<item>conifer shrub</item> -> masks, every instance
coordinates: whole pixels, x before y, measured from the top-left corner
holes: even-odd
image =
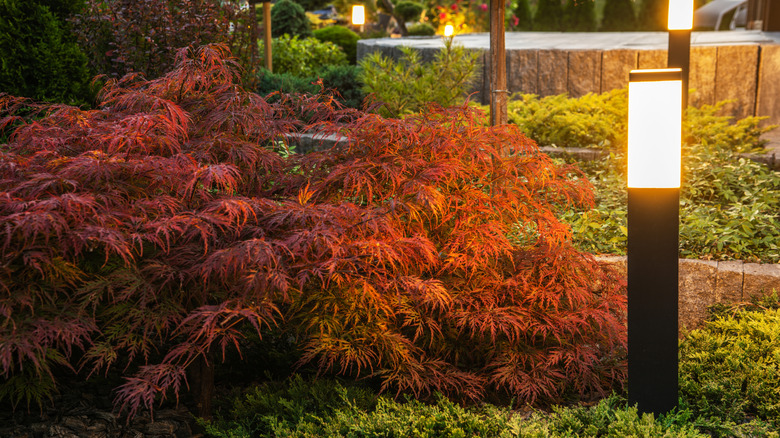
[[[247,330],[262,338],[272,330],[295,343],[301,352],[300,363],[352,378],[372,376],[385,391],[431,394],[437,391],[464,399],[477,399],[489,392],[524,403],[547,403],[565,398],[607,393],[625,379],[624,283],[607,268],[571,246],[569,229],[556,218],[567,208],[592,204],[590,185],[575,168],[556,164],[513,126],[485,127],[477,109],[430,107],[421,114],[400,120],[343,108],[327,96],[287,96],[272,104],[235,84],[238,74],[223,45],[180,51],[176,69],[155,81],[132,76],[106,84],[98,107],[88,112],[64,105],[40,106],[41,119],[18,127],[0,156],[0,219],[6,225],[0,250],[0,307],[5,317],[0,323],[1,394],[13,399],[34,400],[55,386],[55,373],[77,368],[93,374],[116,368],[126,379],[117,390],[116,406],[133,414],[190,387],[208,388],[208,365],[243,345]],[[329,150],[305,155],[289,154],[283,138],[302,131],[339,134],[347,140]],[[19,121],[15,110],[31,103],[20,98],[2,97],[2,126]]]
[[[518,0],[515,8],[513,11],[513,17],[510,17],[512,26],[512,29],[520,31],[526,31],[533,30],[533,16],[531,10],[530,4],[528,0]]]
[[[581,31],[596,31],[595,4],[595,0],[567,0],[564,10],[563,29],[566,31],[576,32]]]
[[[533,18],[534,30],[541,31],[563,31],[563,24],[564,9],[561,0],[539,0],[537,4],[536,11]]]
[[[321,41],[334,43],[342,49],[346,56],[348,61],[352,64],[356,64],[356,59],[357,43],[360,38],[358,34],[343,26],[336,25],[334,26],[330,26],[315,30],[313,33],[313,37]]]
[[[638,24],[633,2],[632,0],[606,0],[603,11],[603,18],[600,27],[600,31],[633,31],[638,30]]]
[[[74,9],[65,7],[67,3],[14,0],[2,0],[0,4],[0,92],[27,97],[37,100],[77,104],[91,103],[92,98],[89,85],[90,77],[87,67],[87,58],[71,35],[66,20]],[[46,3],[51,3],[55,10],[50,9]]]
[[[639,11],[638,16],[639,25],[642,30],[655,31],[663,31],[667,29],[668,9],[668,0],[642,0]]]
[[[372,53],[362,59],[359,64],[361,68],[359,79],[364,85],[363,91],[367,94],[373,94],[377,101],[383,104],[380,110],[382,114],[397,117],[417,112],[425,108],[428,103],[434,102],[446,107],[462,103],[475,76],[478,64],[478,54],[466,51],[463,47],[455,45],[451,39],[444,39],[445,47],[437,52],[433,61],[429,63],[423,63],[418,52],[412,48],[401,46],[402,56],[399,62],[383,56],[377,52]]]
[[[411,22],[419,20],[424,9],[424,5],[420,3],[412,1],[407,0],[403,0],[396,3],[394,7],[394,14],[399,17],[406,22]]]
[[[296,36],[303,38],[312,37],[312,31],[310,21],[306,15],[303,7],[291,0],[278,0],[273,6],[271,10],[271,18],[272,24],[271,28],[273,37],[278,38],[287,35],[291,37]]]

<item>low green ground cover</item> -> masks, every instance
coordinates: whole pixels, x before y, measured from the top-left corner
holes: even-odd
[[[780,313],[776,294],[749,305],[738,305],[716,309],[704,327],[686,334],[680,345],[680,402],[678,410],[658,418],[648,415],[639,415],[634,407],[628,406],[622,395],[615,394],[591,405],[555,406],[548,410],[512,409],[486,404],[463,408],[440,395],[426,402],[401,397],[397,401],[386,395],[378,395],[369,387],[329,380],[309,380],[296,376],[289,380],[265,383],[221,400],[221,411],[214,422],[203,422],[210,436],[218,437],[565,437],[777,437],[780,424]]]

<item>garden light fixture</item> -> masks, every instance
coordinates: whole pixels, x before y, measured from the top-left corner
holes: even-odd
[[[365,7],[362,5],[353,5],[352,10],[352,15],[351,20],[353,25],[360,27],[360,31],[363,32],[363,27],[365,23]]]
[[[628,246],[627,257],[628,279],[628,397],[631,404],[636,403],[640,412],[667,413],[676,407],[678,398],[678,271],[679,195],[681,172],[681,104],[683,84],[681,68],[674,69],[636,70],[630,72],[628,94]]]
[[[454,28],[453,25],[449,24],[446,24],[444,30],[444,35],[445,37],[449,37],[453,36],[454,32]]]

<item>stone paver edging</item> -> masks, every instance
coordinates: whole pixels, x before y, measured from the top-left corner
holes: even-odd
[[[774,290],[780,292],[780,264],[769,264],[747,263],[740,261],[718,261],[679,259],[679,324],[681,328],[693,329],[701,325],[706,318],[708,306],[721,303],[726,304],[747,301],[754,297],[770,293]],[[617,268],[621,275],[626,275],[626,256],[602,256],[597,259]]]

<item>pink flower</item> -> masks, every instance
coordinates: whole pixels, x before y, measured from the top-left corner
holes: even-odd
[[[519,22],[519,18],[513,14],[512,19],[513,26],[518,26]]]
[[[440,13],[439,16],[440,20],[442,20],[446,19],[446,13]]]
[[[488,5],[483,3],[483,4],[480,5],[481,12],[482,10],[483,12],[488,10]]]
[[[453,4],[450,6],[451,10],[455,11],[457,8],[457,4]]]

